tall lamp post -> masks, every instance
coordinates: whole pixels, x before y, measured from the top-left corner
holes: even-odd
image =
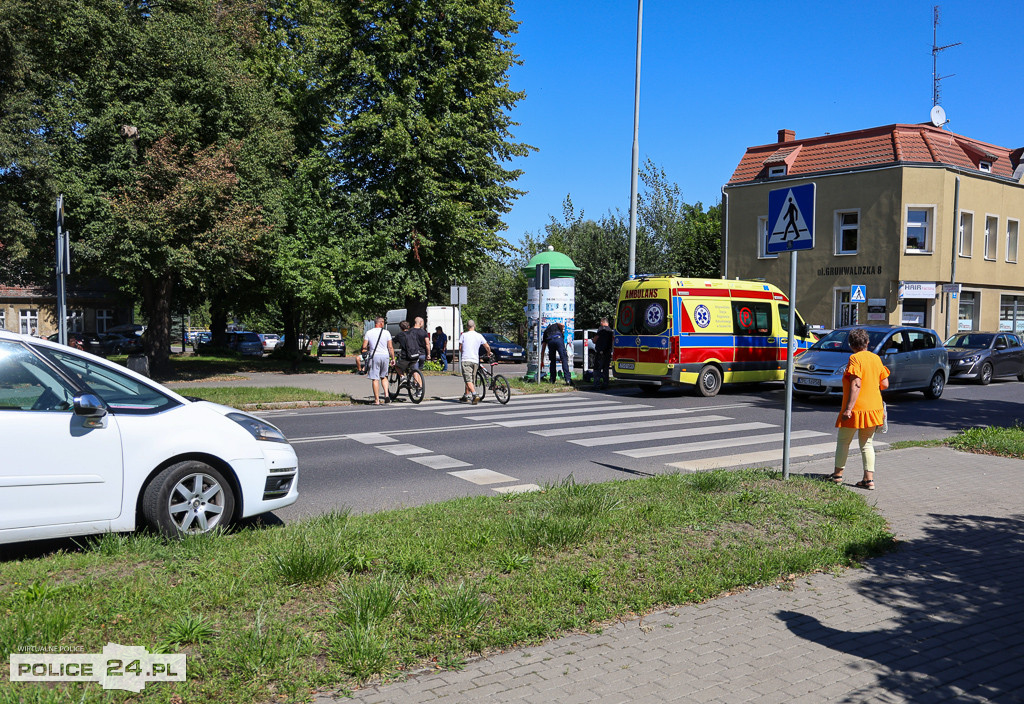
[[[638,0],[637,34],[635,67],[634,124],[633,131],[631,178],[631,193],[629,231],[629,249],[628,276],[631,280],[635,276],[636,262],[636,231],[638,188],[639,143],[638,138],[639,124],[640,79],[642,24],[643,0]]]

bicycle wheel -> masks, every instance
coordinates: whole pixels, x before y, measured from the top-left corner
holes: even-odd
[[[507,404],[510,398],[510,387],[508,382],[504,376],[500,375],[495,375],[493,378],[492,386],[495,398],[502,404]]]
[[[478,369],[475,378],[475,392],[479,397],[481,402],[485,399],[488,383],[487,378],[482,369]]]
[[[398,396],[401,389],[403,375],[395,368],[391,368],[388,377],[388,387],[387,392],[390,400],[394,401]]]
[[[407,385],[409,398],[414,404],[418,404],[423,400],[425,393],[425,380],[420,372],[414,371],[407,379]]]

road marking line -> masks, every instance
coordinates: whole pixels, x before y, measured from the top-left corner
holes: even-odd
[[[710,450],[742,445],[780,442],[783,438],[783,433],[774,433],[741,438],[728,438],[703,442],[662,446],[632,450],[615,451],[615,453],[633,458],[644,458],[672,454],[680,454],[704,450]],[[816,431],[798,431],[791,433],[791,439],[802,439],[827,435],[828,433]]]
[[[627,411],[611,413],[602,413],[595,415],[585,415],[557,416],[539,419],[535,418],[523,420],[494,420],[496,424],[503,427],[520,427],[536,425],[541,426],[563,423],[590,423],[594,421],[627,418],[662,418],[667,416],[694,413],[697,409],[672,409],[666,410],[653,409],[640,411]],[[639,407],[650,409],[649,405]]]
[[[512,494],[525,493],[539,491],[540,487],[535,484],[525,484],[521,485],[518,485],[506,487],[498,487],[491,489],[496,492],[503,494]]]
[[[482,413],[507,413],[510,409],[533,412],[550,412],[557,408],[559,412],[581,408],[592,409],[598,407],[603,409],[611,407],[624,407],[620,401],[599,401],[601,402],[585,403],[561,404],[557,405],[549,404],[536,405],[532,404],[516,404],[512,406],[485,407],[471,406],[454,410],[438,411],[437,415],[448,415]]]
[[[615,435],[573,440],[567,442],[585,447],[590,447],[617,444],[643,442],[673,438],[700,436],[707,436],[722,433],[736,433],[741,431],[766,429],[778,427],[777,425],[760,422],[750,422],[728,425],[721,425],[706,427],[695,427],[626,435]]]
[[[434,452],[428,449],[410,444],[402,443],[391,445],[379,445],[379,449],[386,451],[397,456],[404,456],[416,454],[423,454]]]
[[[471,466],[471,463],[465,462],[446,455],[432,455],[421,457],[407,457],[412,461],[434,469],[445,469]]]
[[[603,432],[618,430],[624,430],[648,428],[652,426],[651,420],[634,422],[616,423],[575,428],[562,428],[534,431],[528,431],[532,434],[544,437],[560,437],[566,435],[572,435]],[[709,415],[711,416],[693,416],[680,418],[659,420],[657,425],[661,426],[666,425],[689,424],[704,422],[734,420],[725,416]]]
[[[374,445],[394,442],[394,440],[388,436],[381,433],[361,433],[357,434],[349,434],[348,438],[364,444],[374,444]]]
[[[487,469],[474,469],[470,470],[466,470],[447,472],[452,476],[469,481],[478,485],[483,485],[517,481],[516,478]]]
[[[566,393],[553,393],[551,394],[518,394],[514,396],[518,405],[522,403],[536,404],[577,403],[593,402],[595,398],[591,397]],[[459,397],[451,397],[451,400],[444,400],[425,402],[418,405],[419,409],[432,411],[439,406],[451,409],[465,409],[470,405],[458,402]]]
[[[538,420],[525,422],[525,425],[541,424],[536,421],[548,421],[547,417],[552,411],[544,409],[538,409],[530,411],[507,413],[500,416],[501,420],[493,416],[486,416],[471,415],[463,416],[468,420],[490,420],[506,427],[512,427],[505,424],[504,419],[533,418]],[[594,409],[598,413],[604,413],[608,411],[624,411],[636,409],[651,409],[651,405],[641,404],[628,404]],[[579,412],[568,416],[555,416],[555,418],[565,418],[582,421],[601,416],[590,416],[582,407]],[[564,410],[554,411],[561,414]],[[508,422],[517,422],[513,420]]]
[[[665,466],[692,471],[697,471],[740,466],[761,466],[782,463],[782,446],[774,449],[733,455],[669,463]],[[835,442],[801,446],[791,447],[790,457],[806,457],[821,454],[830,454],[835,452]],[[887,443],[874,442],[873,446],[877,449],[887,446]],[[854,445],[851,449],[851,454],[860,450]]]

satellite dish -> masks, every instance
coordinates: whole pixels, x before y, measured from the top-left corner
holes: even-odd
[[[947,121],[944,109],[938,105],[934,105],[930,112],[930,123],[937,127],[942,127]]]

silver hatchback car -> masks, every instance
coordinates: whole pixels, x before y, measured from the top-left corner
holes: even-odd
[[[868,349],[879,355],[890,372],[889,391],[921,390],[929,400],[939,398],[944,390],[950,370],[947,350],[934,330],[912,326],[850,326],[834,330],[820,339],[810,348],[794,360],[794,393],[803,396],[816,395],[843,394],[842,379],[852,351],[848,343],[849,332],[858,327],[864,329],[869,337]]]

